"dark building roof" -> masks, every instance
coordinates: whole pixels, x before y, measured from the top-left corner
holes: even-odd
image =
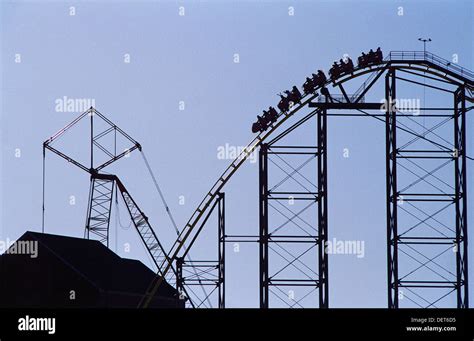
[[[0,305],[17,306],[80,306],[135,307],[153,279],[156,274],[138,260],[125,259],[120,257],[98,241],[56,235],[39,233],[28,231],[17,241],[37,241],[38,258],[33,258],[29,255],[10,254],[6,253],[0,256]],[[153,307],[181,307],[183,302],[177,299],[177,290],[165,282],[159,289]],[[77,300],[70,301],[69,294],[70,290],[74,290],[77,296]]]

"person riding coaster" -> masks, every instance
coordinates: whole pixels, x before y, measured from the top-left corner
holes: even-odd
[[[375,63],[382,63],[383,61],[383,55],[380,47],[379,46],[375,52],[375,59],[374,57]]]
[[[269,122],[268,116],[268,112],[264,110],[262,116],[257,115],[257,121],[260,127],[260,132],[262,132],[266,130],[268,126]]]
[[[303,85],[303,90],[305,95],[312,93],[313,93],[314,89],[315,89],[315,85],[313,79],[306,77],[306,80],[304,84]],[[315,76],[314,73],[313,76]]]
[[[358,67],[360,68],[368,66],[370,64],[378,64],[383,62],[383,54],[380,48],[379,46],[375,52],[371,49],[366,55],[363,51],[361,55],[358,59]]]
[[[269,119],[272,124],[276,122],[278,118],[278,113],[274,107],[270,106],[268,110],[268,115]]]
[[[300,103],[302,98],[302,95],[298,88],[295,86],[293,86],[292,89],[291,93],[292,95],[291,101],[295,104]]]
[[[352,72],[354,67],[351,59],[347,57],[347,62],[346,62],[342,59],[341,58],[338,65],[337,62],[334,62],[332,67],[329,72],[333,80],[339,77],[341,74],[346,73],[350,73]]]
[[[325,74],[322,70],[318,70],[317,74],[318,76],[318,82],[316,82],[314,83],[318,86],[322,86],[326,83],[327,79]]]
[[[368,64],[378,64],[382,62],[383,61],[383,57],[382,52],[380,49],[380,47],[378,47],[375,53],[372,49],[371,49],[368,54]]]
[[[255,133],[263,131],[260,129],[262,129],[260,123],[257,121],[252,124],[252,133]]]
[[[359,68],[363,68],[363,67],[367,66],[368,60],[367,56],[363,51],[361,55],[361,56],[358,57],[358,66]]]
[[[286,99],[287,98],[288,103],[288,107],[287,111],[288,110],[294,105],[293,96],[292,92],[288,90],[286,90],[283,92],[287,95]]]
[[[302,96],[300,92],[296,86],[293,86],[292,91],[286,90],[284,92],[287,96],[288,97],[284,97],[281,93],[279,95],[281,99],[278,105],[278,108],[283,112],[288,111],[291,106],[295,104],[300,103]]]
[[[274,108],[270,106],[267,111],[263,110],[263,115],[261,116],[257,115],[257,121],[253,123],[252,127],[252,131],[253,133],[262,132],[266,130],[270,124],[272,124],[276,122],[278,118],[278,113],[275,108]]]
[[[277,94],[280,96],[280,100],[277,106],[281,112],[286,112],[289,108],[289,104],[290,100],[286,97],[284,96],[280,93],[281,94]]]
[[[303,85],[304,94],[305,96],[311,93],[318,95],[315,91],[316,88],[321,87],[321,96],[325,96],[326,99],[331,97],[328,90],[325,86],[327,79],[325,74],[322,70],[318,70],[316,74],[312,73],[312,78],[307,77],[305,82]],[[287,90],[283,92],[286,96],[280,93],[280,100],[277,106],[281,112],[285,112],[289,110],[292,105],[300,103],[303,97],[297,86],[293,86],[291,91]],[[263,110],[263,116],[257,115],[257,121],[252,124],[252,132],[262,132],[266,130],[270,124],[272,124],[276,122],[278,118],[278,113],[276,109],[270,106],[267,111]],[[348,57],[345,60],[341,59],[339,64],[335,61],[329,71],[330,78],[334,80],[344,73],[352,73],[354,70],[354,65],[352,59]],[[370,64],[377,64],[383,62],[383,55],[379,46],[375,52],[371,49],[368,54],[363,53],[358,58],[358,67],[361,68],[368,66]]]
[[[353,72],[354,68],[354,66],[352,60],[348,57],[343,58],[345,59],[340,59],[339,69],[340,73],[341,74],[345,73],[349,73]]]
[[[306,95],[312,93],[314,94],[316,88],[324,86],[327,80],[326,76],[322,70],[318,70],[317,73],[318,74],[312,73],[312,78],[307,77],[305,82],[303,85],[304,95]]]
[[[336,63],[338,62],[334,62],[330,70],[329,71],[330,76],[333,80],[339,77],[340,73],[340,66]]]
[[[346,60],[343,65],[344,72],[348,73],[352,73],[354,69],[354,65],[351,59],[352,58],[347,57]]]
[[[322,70],[318,70],[317,74],[312,73],[312,80],[314,88],[323,86],[325,84],[327,80],[326,76]]]

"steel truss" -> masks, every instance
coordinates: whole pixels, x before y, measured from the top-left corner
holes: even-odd
[[[284,146],[275,144],[317,113],[312,112],[269,143],[261,145],[259,155],[259,166],[260,226],[259,230],[260,298],[260,308],[269,308],[272,302],[282,303],[289,307],[304,307],[309,297],[316,296],[315,291],[319,292],[319,308],[328,308],[328,262],[325,250],[327,239],[327,165],[326,154],[327,126],[326,110],[321,110],[317,116],[317,146]],[[284,178],[273,184],[269,177],[271,163],[285,174]],[[308,179],[301,171],[311,163],[316,163],[317,177]],[[269,219],[274,211],[283,218],[283,223],[276,224]],[[284,291],[289,288],[307,288],[300,297],[296,297],[293,291]],[[297,166],[293,166],[291,158],[297,155],[306,159]],[[298,189],[279,189],[285,184],[292,182],[297,184]],[[314,209],[318,212],[311,219],[305,216],[307,212]],[[291,207],[296,202],[301,202],[303,207]],[[314,299],[313,307],[317,305]]]
[[[454,94],[454,123],[455,147],[454,151],[455,173],[455,183],[456,227],[456,274],[457,308],[469,308],[468,289],[468,239],[467,216],[467,185],[466,154],[466,114],[467,110],[466,105],[466,91],[465,87],[459,87]]]
[[[422,84],[397,76],[395,69],[389,68],[385,78],[385,94],[387,109],[385,113],[386,139],[387,229],[388,304],[388,308],[398,308],[402,306],[427,307],[450,306],[450,296],[456,292],[456,307],[461,308],[468,308],[467,235],[467,207],[465,125],[466,103],[464,86],[458,87],[454,94],[453,114],[424,132],[409,128],[415,137],[401,143],[396,136],[407,131],[406,117],[399,117],[397,108],[395,104],[397,79],[423,85]],[[435,131],[452,120],[454,125],[451,144],[449,134]],[[450,177],[441,172],[454,165],[454,176]],[[432,108],[432,110],[443,110],[446,108]],[[443,118],[447,115],[432,115]],[[405,171],[405,176],[400,175],[400,171]],[[411,147],[418,142],[418,148]],[[421,145],[421,137],[425,138]]]
[[[188,288],[188,293],[193,293],[193,301],[196,308],[204,307],[207,301],[209,307],[213,307],[211,300],[214,293],[216,293],[217,301],[217,308],[225,309],[225,245],[226,241],[225,226],[225,193],[219,193],[216,200],[200,228],[204,227],[214,210],[217,209],[217,239],[218,243],[217,260],[187,260],[185,256],[177,258],[176,263],[177,279],[176,283],[178,291],[182,292],[186,288]],[[196,286],[205,287],[210,287],[209,291],[203,291],[204,296],[199,296],[192,288]]]
[[[45,159],[45,151],[48,150],[61,157],[81,169],[91,174],[89,198],[84,235],[89,239],[92,238],[97,239],[108,247],[109,243],[109,227],[114,181],[102,176],[100,171],[106,167],[125,157],[135,150],[141,151],[141,145],[96,109],[91,107],[70,123],[56,133],[43,143],[43,156]],[[53,147],[54,144],[69,131],[75,129],[78,124],[84,120],[89,120],[88,132],[83,132],[89,134],[89,160],[80,160],[76,157],[72,157],[60,151],[58,147]],[[44,204],[43,206],[43,228],[44,226]]]
[[[396,125],[396,111],[394,107],[394,100],[396,99],[395,78],[395,70],[390,69],[385,78],[385,99],[387,106],[385,121],[386,131],[386,186],[387,240],[387,252],[388,294],[388,308],[398,307],[398,288],[399,284],[398,267],[398,253],[397,210],[398,204],[397,181],[397,176],[396,172],[397,168]]]
[[[327,116],[365,116],[385,121],[386,137],[387,275],[388,307],[412,306],[421,307],[453,306],[452,301],[448,301],[452,293],[456,293],[456,307],[468,308],[467,231],[467,201],[465,132],[466,127],[465,118],[467,110],[466,101],[472,101],[472,96],[467,98],[464,84],[450,78],[437,78],[415,69],[410,70],[388,64],[372,73],[354,96],[346,96],[342,82],[337,83],[344,96],[342,101],[332,95],[330,103],[313,102],[308,106],[322,109],[357,110],[357,114],[327,114]],[[422,117],[404,113],[397,105],[396,80],[402,81],[453,94],[455,106],[419,108],[423,113]],[[385,104],[364,102],[360,97],[367,93],[383,74],[385,74]],[[426,128],[415,120],[421,117],[433,123],[432,128]],[[441,83],[443,87],[414,80],[413,76]],[[454,123],[453,137],[443,129],[452,119]],[[454,169],[453,176],[441,173],[452,165]],[[367,109],[384,111],[384,115],[368,113]],[[444,204],[441,208],[432,206],[439,203]],[[412,79],[399,76],[412,75]],[[436,112],[426,114],[424,110]],[[404,139],[401,143],[400,133]]]
[[[93,175],[91,177],[90,193],[89,197],[85,230],[87,239],[91,239],[91,233],[97,240],[109,247],[109,235],[110,215],[115,183],[114,179],[99,178]]]
[[[385,124],[386,134],[387,272],[388,306],[393,309],[402,306],[437,307],[450,305],[442,301],[453,292],[457,293],[457,308],[468,308],[467,233],[467,218],[465,130],[466,100],[466,89],[456,81],[438,79],[417,70],[413,71],[387,66],[374,71],[355,95],[347,95],[342,83],[337,84],[343,95],[328,95],[308,104],[316,110],[308,114],[268,143],[261,143],[259,158],[259,203],[260,220],[258,236],[226,236],[223,242],[259,242],[259,258],[260,308],[269,308],[274,298],[291,307],[304,307],[297,301],[287,302],[285,288],[295,286],[312,288],[308,295],[318,288],[319,308],[328,308],[328,262],[325,246],[328,239],[327,186],[327,117],[367,116],[382,120]],[[444,119],[432,127],[419,132],[400,120],[414,121],[413,115],[401,112],[396,104],[396,80],[403,81],[454,94],[454,107],[441,107],[419,108],[423,111],[444,112],[440,114],[423,113],[426,119]],[[269,184],[269,163],[275,163],[275,157],[279,157],[291,169],[286,174],[286,180],[297,178],[303,165],[294,166],[282,159],[293,154],[308,154],[317,159],[317,186],[315,191],[279,191]],[[318,228],[313,234],[305,235],[290,234],[278,235],[270,221],[277,202],[286,201],[290,199],[317,203],[317,221],[312,225]],[[414,236],[409,233],[424,224],[438,232],[432,221],[445,225],[437,216],[445,208],[432,212],[422,204],[445,203],[456,208],[450,216],[453,223],[452,234],[439,236],[418,234]],[[317,147],[276,145],[283,137],[291,133],[314,116],[317,116]],[[280,270],[291,267],[307,275],[304,270],[311,269],[311,264],[299,261],[305,253],[296,253],[292,247],[297,244],[309,246],[305,251],[317,247],[318,270],[305,278],[297,277],[279,277]],[[365,96],[383,75],[385,75],[385,104],[365,102]],[[441,179],[436,173],[454,163],[453,183],[447,185],[453,189],[452,193],[441,190],[433,183],[433,179],[445,183],[450,180]],[[459,88],[453,91],[402,77],[398,73],[435,80]],[[449,148],[440,144],[435,138],[446,141],[448,137],[437,131],[452,120],[454,124],[454,139]],[[455,272],[437,259],[446,253],[446,247],[455,254]],[[399,168],[409,169],[400,161],[408,161],[421,172],[410,171],[416,179],[409,179],[400,175]],[[418,192],[406,191],[419,183],[425,183],[439,192],[422,191]],[[277,211],[287,219],[282,226],[286,227],[299,218],[301,212],[292,212],[285,215]],[[430,170],[419,162],[427,159],[444,161]],[[430,147],[415,150],[407,148],[419,139]],[[328,110],[353,110],[359,113],[329,114]],[[400,131],[413,138],[405,143],[400,143]],[[410,226],[403,215],[408,215],[416,221]],[[446,292],[424,294],[417,289]],[[439,280],[427,276],[426,271],[445,279]],[[440,273],[440,269],[455,277],[451,279]],[[416,267],[406,262],[406,256],[415,262]],[[417,247],[430,246],[430,252]],[[273,262],[278,263],[277,268],[272,270]],[[380,114],[366,112],[376,109]],[[410,212],[407,205],[415,210]],[[445,114],[448,110],[454,114]]]
[[[166,252],[149,222],[148,218],[140,208],[119,178],[115,175],[111,174],[102,174],[96,173],[91,176],[91,197],[89,202],[89,206],[86,229],[87,233],[93,233],[102,238],[101,243],[106,240],[111,211],[111,206],[114,189],[116,187],[124,202],[133,224],[146,248],[154,264],[159,272],[159,266],[166,258]],[[170,285],[176,285],[176,272],[173,268],[173,271],[168,273],[165,278]]]

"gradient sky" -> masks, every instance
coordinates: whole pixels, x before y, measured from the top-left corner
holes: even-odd
[[[96,108],[141,143],[181,228],[204,195],[230,161],[217,159],[217,148],[224,145],[243,146],[252,139],[251,124],[262,109],[277,103],[277,93],[294,85],[301,85],[305,77],[319,68],[326,70],[346,52],[355,59],[362,52],[381,45],[383,50],[422,50],[418,37],[430,37],[429,51],[447,59],[456,54],[461,65],[473,71],[473,1],[206,1],[198,2],[176,1],[2,1],[0,6],[1,52],[1,219],[0,239],[15,239],[28,230],[41,231],[42,163],[42,142],[77,116],[78,112],[57,112],[55,100],[63,97],[95,99]],[[385,141],[383,124],[369,118],[330,119],[329,126],[329,232],[331,238],[365,241],[365,257],[360,259],[352,255],[334,255],[330,261],[330,306],[335,307],[386,307]],[[46,232],[81,237],[83,233],[89,186],[89,175],[50,153],[47,158]],[[258,234],[258,163],[247,163],[226,188],[228,234]],[[109,170],[119,175],[150,220],[164,244],[169,248],[175,235],[140,156],[133,154]],[[254,307],[258,305],[258,246],[245,244],[235,253],[231,244],[227,250],[227,304],[231,307]],[[151,265],[135,231],[117,226],[113,217],[111,227],[112,231],[111,248],[123,257],[136,258]],[[215,253],[215,225],[212,221],[191,255],[195,258]],[[88,140],[65,140],[64,149],[79,152]],[[304,129],[296,139],[303,143],[315,137]],[[425,93],[425,105],[438,105],[439,98]],[[468,163],[469,186],[472,194],[474,163]],[[474,145],[470,137],[467,152],[473,155]],[[128,226],[123,204],[120,220]],[[468,118],[468,136],[472,136],[472,118]],[[343,158],[344,147],[350,149],[350,158]],[[179,6],[185,7],[185,16],[179,16]],[[124,250],[124,243],[132,245],[129,253]],[[76,15],[70,16],[70,5],[75,7]],[[288,15],[289,6],[294,7],[294,16]],[[383,94],[375,93],[374,100],[379,101]],[[474,264],[471,245],[471,277]],[[21,54],[21,63],[14,62],[17,54]],[[130,54],[130,63],[123,62],[126,54]],[[180,101],[184,101],[185,109],[179,110]],[[180,206],[180,196],[184,196],[185,204]],[[75,197],[75,205],[70,204],[71,195]],[[235,54],[239,55],[239,63],[234,62]],[[420,91],[409,95],[419,98]],[[474,224],[472,212],[468,223]]]

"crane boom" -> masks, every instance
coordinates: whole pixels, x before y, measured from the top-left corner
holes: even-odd
[[[151,226],[147,217],[137,204],[120,179],[116,175],[110,174],[102,174],[98,173],[91,176],[95,181],[99,180],[111,182],[115,182],[117,188],[123,199],[134,226],[158,270],[158,273],[163,276],[159,267],[166,259],[167,255],[155,232]],[[165,279],[170,285],[174,285],[175,279],[175,272],[173,268],[172,271],[169,271]]]

